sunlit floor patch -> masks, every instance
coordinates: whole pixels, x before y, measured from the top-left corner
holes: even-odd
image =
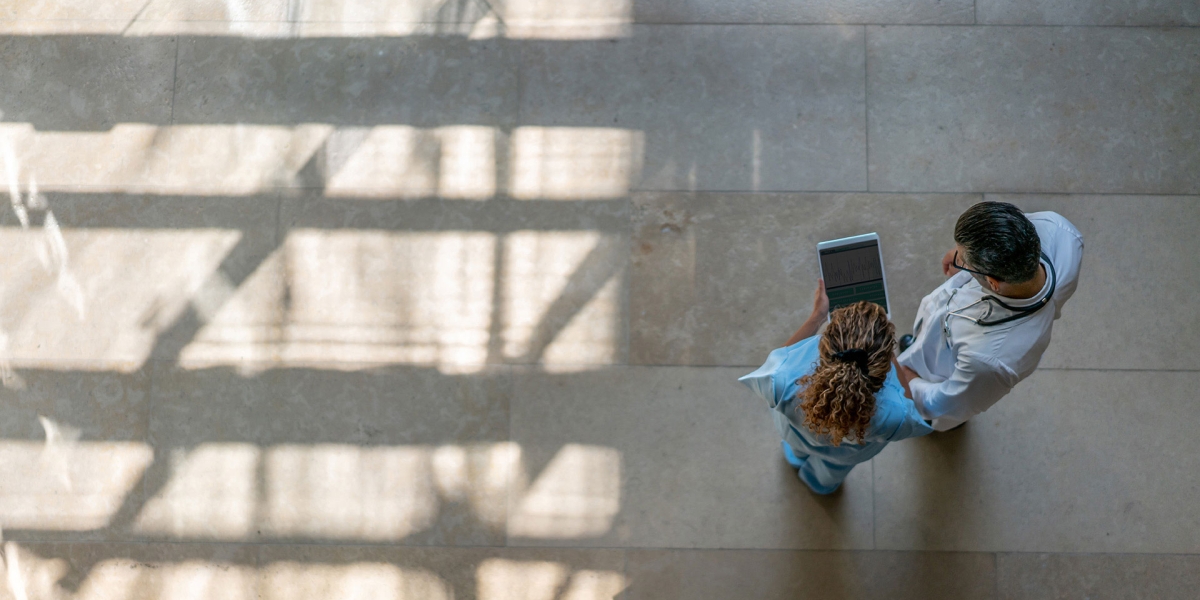
[[[13,440],[0,440],[0,527],[7,529],[86,532],[103,528],[131,494],[136,493],[135,485],[153,458],[153,451],[147,444],[138,442],[119,442],[71,441],[59,439],[50,443]]]

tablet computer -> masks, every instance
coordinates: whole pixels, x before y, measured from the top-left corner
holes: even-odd
[[[881,305],[891,318],[879,238],[875,232],[861,235],[822,242],[818,244],[819,265],[830,304],[830,311],[861,301],[870,301]]]

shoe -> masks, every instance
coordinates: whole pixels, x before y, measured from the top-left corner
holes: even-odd
[[[797,457],[790,446],[785,441],[781,441],[781,443],[785,460],[788,464],[794,468],[799,469],[803,466],[803,461]]]
[[[909,334],[904,334],[899,340],[899,348],[900,352],[906,351],[912,344],[914,340],[913,335]]]

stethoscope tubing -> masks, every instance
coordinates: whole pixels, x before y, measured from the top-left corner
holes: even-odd
[[[1047,255],[1042,251],[1041,256],[1049,267],[1051,278],[1051,285],[1047,294],[1035,305],[1028,307],[1011,307],[990,294],[971,304],[954,311],[950,311],[943,317],[943,331],[949,348],[952,344],[950,338],[949,320],[952,316],[962,318],[982,327],[990,327],[1014,321],[1037,312],[1046,306],[1053,296],[1057,284],[1055,268]],[[990,305],[986,313],[977,318],[961,313],[975,306],[986,302],[994,302],[1004,308],[1017,313],[994,321],[984,321],[992,313]]]

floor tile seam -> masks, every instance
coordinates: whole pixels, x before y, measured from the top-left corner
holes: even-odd
[[[925,23],[870,21],[837,22],[831,21],[759,22],[739,21],[626,21],[623,25],[643,27],[667,26],[673,27],[877,27],[944,28],[948,27],[1003,28],[1137,29],[1172,30],[1200,29],[1200,24],[1165,23],[1161,24],[1096,24],[1058,23],[1048,24],[991,22]],[[333,24],[359,25],[462,25],[463,23],[423,19],[405,20],[329,20],[264,19],[256,20],[141,18],[131,21],[127,18],[14,18],[0,20],[3,24],[38,23],[111,23],[116,24],[131,23],[164,24],[169,23],[194,24],[328,25]],[[528,27],[561,26],[563,22],[552,20],[515,21],[518,25]],[[576,21],[569,23],[568,27],[595,24],[611,24],[616,18]],[[383,37],[463,37],[460,35],[430,35],[418,33]],[[542,38],[490,38],[516,41],[537,41]],[[622,36],[603,36],[602,40]],[[580,41],[595,41],[588,38]]]
[[[427,369],[437,368],[437,364],[383,361],[327,359],[318,362],[304,361],[297,363],[290,363],[286,361],[254,360],[223,362],[206,362],[189,365],[181,365],[173,358],[150,358],[143,361],[142,366],[176,366],[185,370],[196,370],[242,366],[313,369],[320,369],[313,364],[323,364],[343,366],[352,366],[359,365],[365,368],[394,367],[398,368]],[[569,376],[619,368],[660,367],[703,368],[741,368],[742,365],[723,366],[719,365],[646,365],[626,363],[556,363],[552,364],[530,363],[513,363],[503,362],[472,365],[482,371],[459,373],[449,373],[450,377],[475,374],[481,372],[498,372],[511,369],[517,372],[536,370],[545,374]],[[104,361],[93,362],[72,362],[71,365],[104,367],[114,364]],[[18,365],[14,369],[37,370],[41,368]],[[576,371],[565,371],[549,370],[561,368],[580,368]],[[40,369],[50,371],[58,371],[61,369]],[[65,369],[64,372],[70,372],[78,369]],[[137,372],[137,368],[129,373]]]
[[[572,550],[586,550],[590,549],[613,550],[623,549],[629,551],[662,552],[727,553],[733,552],[750,553],[791,553],[814,554],[820,553],[873,554],[917,554],[940,555],[991,555],[997,553],[989,551],[931,550],[896,550],[864,548],[785,548],[704,547],[670,546],[619,546],[613,547],[584,546],[568,548]],[[542,550],[565,549],[569,547],[554,546],[520,546],[516,548],[532,548]]]
[[[997,550],[993,552],[998,555],[1044,555],[1067,556],[1123,556],[1134,557],[1163,556],[1200,557],[1200,551],[1194,552],[1104,552],[1098,551],[1094,552],[1078,551],[1021,551]]]
[[[627,201],[635,196],[645,194],[669,194],[708,195],[724,194],[763,195],[805,194],[810,195],[855,194],[881,196],[909,196],[914,195],[937,196],[990,195],[1021,196],[1068,196],[1192,198],[1200,197],[1200,191],[1175,193],[1153,192],[1026,191],[915,191],[844,189],[782,189],[778,190],[726,189],[708,189],[702,190],[637,188],[629,191],[628,195],[602,198],[576,199],[548,198],[517,198],[503,194],[481,201],[469,200],[482,205],[492,201],[576,203],[580,204]],[[72,184],[52,185],[42,191],[46,193],[74,193],[170,197],[197,197],[217,199],[243,199],[281,194],[298,191],[323,191],[325,187],[313,186],[268,186],[249,193],[232,192],[220,193],[197,192],[184,186],[159,186],[149,183],[135,186],[122,190],[114,190],[112,186],[85,184]],[[406,202],[429,201],[466,202],[466,199],[432,196],[410,197],[398,196],[392,197],[364,196],[321,197],[329,202],[364,200],[383,202]],[[388,188],[374,188],[362,187],[363,192],[383,191]],[[162,192],[179,190],[177,194]]]
[[[877,540],[878,518],[876,507],[876,490],[875,467],[876,462],[874,457],[870,460],[871,466],[871,499],[872,521],[872,550],[878,550]]]
[[[1039,367],[1036,371],[1069,371],[1092,372],[1138,372],[1153,373],[1172,372],[1191,373],[1200,372],[1200,368],[1157,369],[1153,368],[1117,368],[1095,367]],[[740,368],[757,369],[762,363],[744,364],[659,364],[637,363],[639,364],[615,365],[608,365],[609,368],[626,367],[667,368],[721,369],[728,369]]]
[[[505,547],[512,547],[512,537],[508,523],[513,520],[515,511],[519,511],[519,504],[524,498],[520,498],[522,491],[517,489],[517,479],[519,464],[510,464],[506,471],[504,492],[503,496],[505,504],[505,516],[503,536]],[[520,449],[520,445],[513,434],[513,413],[514,403],[519,402],[516,392],[516,378],[512,367],[504,369],[507,377],[508,395],[508,404],[506,412],[506,444]],[[518,463],[524,460],[518,459]]]
[[[1047,555],[1056,556],[1105,557],[1195,557],[1200,558],[1200,551],[1194,552],[1166,552],[1148,551],[1144,552],[1128,551],[1084,551],[1072,550],[1068,551],[1046,550],[1009,550],[999,549],[977,550],[932,550],[905,548],[890,549],[882,548],[875,551],[884,552],[921,553],[955,553],[978,554],[994,554],[998,556],[1014,555],[1037,556]]]
[[[1200,557],[1200,552],[1140,552],[1001,550],[967,550],[856,548],[718,547],[671,546],[529,545],[427,545],[345,541],[316,542],[312,541],[179,540],[91,539],[66,539],[18,537],[6,540],[19,544],[136,545],[140,546],[161,545],[184,546],[247,546],[284,547],[288,546],[382,548],[401,550],[453,550],[568,551],[656,551],[710,553],[722,552],[769,553],[802,553],[806,554],[825,553],[889,554],[1029,556],[1128,557],[1132,558],[1147,557]]]
[[[155,437],[155,407],[158,403],[157,398],[158,394],[156,386],[155,367],[145,368],[147,383],[147,413],[145,431],[141,441],[151,449],[151,464],[156,459],[155,455],[159,453]],[[137,497],[133,499],[134,505],[141,504],[143,509],[150,499],[148,496],[150,492],[146,474],[153,471],[148,463],[137,481]],[[122,498],[122,505],[129,502],[128,498]],[[111,521],[105,525],[106,530],[112,527]],[[123,531],[117,531],[118,535],[123,534]]]
[[[613,551],[645,550],[650,551],[667,550],[694,551],[795,552],[874,552],[870,549],[769,548],[661,546],[535,545],[482,544],[478,545],[406,544],[379,542],[338,540],[326,541],[302,540],[210,540],[136,539],[111,538],[101,539],[38,538],[21,536],[7,540],[20,544],[78,544],[101,545],[144,545],[207,546],[294,546],[387,548],[415,550],[495,550],[536,551],[553,550],[576,551],[584,550]],[[942,554],[960,552],[937,552]]]
[[[136,361],[128,361],[97,359],[72,359],[57,357],[49,357],[39,356],[33,359],[38,363],[50,363],[50,366],[24,363],[20,357],[15,358],[9,356],[5,358],[13,369],[19,371],[36,371],[67,374],[83,371],[88,372],[100,372],[115,373],[119,375],[132,375],[149,366],[153,362],[167,362],[167,359],[147,359],[140,362]],[[118,367],[136,363],[136,368],[126,370],[118,369]]]
[[[175,108],[176,104],[177,90],[179,83],[178,76],[179,54],[179,47],[182,41],[176,36],[174,40],[175,49],[174,56],[172,79],[172,88],[169,118],[170,127],[175,125]]]
[[[703,190],[634,188],[630,191],[630,195],[647,194],[690,194],[694,195],[709,194],[746,194],[761,195],[784,194],[857,194],[884,195],[998,195],[1085,196],[1124,197],[1130,196],[1159,197],[1200,197],[1200,191],[1171,193],[1163,192],[1132,192],[1126,191],[1114,192],[1074,191],[993,191],[967,190],[961,191],[931,190],[918,190],[910,191],[904,190],[828,189],[824,190],[814,189],[781,189],[777,190],[723,189],[707,189]]]
[[[621,552],[622,566],[622,570],[621,572],[626,582],[632,582],[630,559],[630,553],[627,549]],[[622,596],[617,596],[617,598],[624,597]],[[625,588],[629,588],[627,584]]]
[[[196,190],[195,186],[159,185],[152,182],[143,183],[139,182],[128,186],[116,186],[100,184],[51,184],[47,186],[40,185],[42,193],[56,194],[77,194],[139,196],[152,196],[164,198],[210,198],[215,200],[248,199],[272,196],[293,191],[325,190],[319,187],[295,187],[271,186],[257,189],[250,193],[235,191],[215,192],[207,190]],[[383,201],[394,200],[419,200],[440,199],[435,197],[413,198],[401,197],[381,199],[375,196],[347,197],[350,200],[366,199]],[[176,126],[171,123],[165,123],[159,126],[166,127]],[[446,198],[446,200],[466,201],[466,199]],[[381,191],[363,187],[366,192]],[[335,197],[331,199],[342,199]]]
[[[874,194],[946,195],[1033,195],[1056,196],[1129,196],[1164,197],[1189,197],[1200,196],[1200,189],[1183,192],[1150,192],[1128,191],[1093,191],[1009,190],[962,190],[958,191],[936,190],[924,190],[872,189],[869,193]],[[780,190],[760,193],[868,193],[866,190]],[[711,190],[715,193],[734,193],[738,190]],[[677,190],[634,190],[637,192],[650,191],[672,192]]]
[[[558,363],[550,366],[557,368],[581,367],[580,371],[559,371],[538,369],[549,365],[535,363],[494,363],[481,366],[484,373],[511,370],[513,375],[522,375],[530,373],[555,376],[569,376],[622,368],[627,369],[645,368],[650,369],[753,369],[759,367],[760,363],[746,364],[683,364],[661,363],[611,363],[607,364],[583,363]],[[18,364],[13,369],[68,373],[80,371],[82,367],[97,367],[86,372],[113,372],[119,374],[130,375],[149,367],[178,367],[185,370],[201,370],[213,368],[226,368],[241,365],[259,366],[265,364],[269,367],[321,370],[311,364],[292,365],[282,362],[273,364],[268,361],[259,362],[217,363],[192,366],[181,366],[173,358],[148,358],[133,370],[119,370],[105,367],[119,367],[120,361],[91,360],[65,361],[58,365],[72,368],[48,368]],[[1053,371],[1159,373],[1200,373],[1200,368],[1167,368],[1083,367],[1040,367],[1037,371]],[[339,366],[361,366],[364,370],[383,367],[406,368],[432,368],[437,365],[432,365],[396,362],[342,360],[333,359],[319,361],[323,364]],[[38,361],[47,362],[45,358],[39,356]]]
[[[1123,368],[1085,367],[1043,367],[1038,369],[1040,371],[1064,371],[1087,372],[1109,372],[1132,373],[1193,373],[1200,372],[1200,368],[1195,369],[1179,368]]]
[[[41,23],[79,23],[83,24],[106,23],[118,24],[127,23],[131,25],[140,24],[219,24],[242,25],[250,24],[257,25],[304,25],[311,24],[326,25],[330,24],[367,25],[438,25],[459,24],[444,21],[432,20],[400,20],[396,21],[358,20],[311,20],[277,19],[243,20],[215,19],[143,18],[136,17],[132,19],[127,18],[34,18],[0,19],[0,24]],[[153,35],[135,34],[131,37],[153,37]],[[413,35],[421,37],[442,37],[417,34]],[[385,37],[409,37],[401,35]],[[443,37],[455,37],[451,34]],[[224,36],[228,37],[244,37],[242,36]]]
[[[931,556],[991,556],[999,559],[1008,556],[1102,557],[1160,558],[1176,557],[1185,558],[1200,558],[1200,552],[1106,552],[983,550],[914,550],[910,548],[821,548],[686,546],[590,546],[428,545],[385,544],[381,542],[330,541],[326,542],[311,541],[179,540],[111,540],[18,538],[8,540],[15,544],[42,545],[137,546],[180,546],[203,547],[208,546],[313,547],[384,548],[400,551],[487,551],[538,552],[557,551],[580,552],[628,552],[761,553],[788,553],[927,554]]]
[[[993,600],[999,600],[1000,596],[999,589],[1000,589],[999,582],[1000,560],[999,553],[991,553],[992,558]]]
[[[1020,28],[1037,29],[1119,29],[1178,30],[1200,29],[1200,24],[1192,25],[1166,24],[1167,25],[1145,24],[1121,25],[1117,24],[1036,24],[1014,23],[917,23],[857,22],[792,22],[768,23],[707,21],[709,22],[634,22],[629,25],[648,27],[653,26],[714,26],[727,27],[731,26],[784,27],[876,27],[887,28],[891,27],[922,28],[1005,28],[1016,29]]]
[[[340,541],[321,542],[305,541],[290,541],[198,540],[192,541],[168,540],[122,539],[118,538],[97,540],[80,539],[82,540],[27,538],[6,539],[6,541],[18,544],[72,544],[105,545],[137,545],[141,546],[158,545],[189,546],[255,546],[272,547],[291,546],[314,547],[342,547],[447,550],[510,550],[541,549],[542,547],[531,547],[495,545],[422,545]],[[556,547],[562,549],[591,549],[587,547]],[[543,547],[549,550],[555,547]]]
[[[1131,197],[1129,196],[1190,199],[1200,198],[1200,190],[1194,193],[1136,193],[1114,192],[980,192],[980,194],[987,196],[1050,196],[1061,197],[1084,196],[1119,197]]]
[[[503,197],[509,198],[514,186],[512,169],[514,161],[512,142],[515,137],[514,132],[520,124],[527,109],[524,101],[525,89],[529,75],[525,47],[522,43],[515,48],[515,106],[512,126],[504,129],[509,138],[509,145],[503,152],[510,173],[505,176]],[[504,264],[509,255],[498,231],[494,255],[495,265],[493,269],[496,282],[494,286],[492,314],[495,339],[489,339],[487,346],[490,351],[494,344],[499,353],[503,354],[503,304],[505,293],[499,277],[506,275],[509,267]],[[519,464],[509,469],[505,500],[506,523],[520,509],[521,495],[528,490],[516,490]],[[509,441],[519,447],[512,429],[514,405],[519,402],[516,385],[518,368],[510,365],[507,369],[510,387],[510,400],[508,413]],[[506,546],[513,546],[514,536],[506,526],[504,536]],[[628,227],[630,220],[626,219],[617,219],[621,226]],[[502,31],[506,31],[509,24],[501,17]],[[501,167],[498,163],[494,170],[499,181]],[[629,292],[627,286],[623,293],[627,297]],[[624,319],[626,327],[630,319]],[[498,192],[495,197],[502,197]]]
[[[871,190],[870,168],[871,164],[870,153],[870,91],[869,60],[869,28],[863,25],[863,61],[864,105],[864,156],[865,160],[864,171],[865,188],[869,194]]]
[[[989,555],[999,557],[1007,555],[1105,557],[1200,557],[1200,552],[1095,552],[1073,551],[1026,551],[1004,550],[947,550],[925,549],[888,549],[884,548],[866,549],[775,548],[671,547],[659,547],[640,546],[636,547],[624,547],[629,550],[705,552],[761,552],[820,553],[903,554],[952,555]],[[557,547],[547,546],[537,548],[552,549]],[[574,549],[586,549],[599,547],[579,547]],[[604,549],[614,549],[622,547],[607,547]]]

